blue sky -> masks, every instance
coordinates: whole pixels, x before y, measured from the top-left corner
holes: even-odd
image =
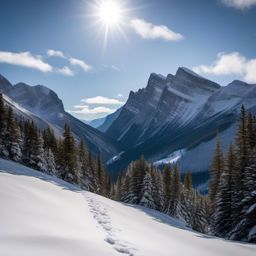
[[[183,66],[193,69],[204,76],[225,85],[235,79],[240,79],[252,83],[256,83],[256,1],[252,0],[125,0],[46,0],[42,1],[36,0],[0,0],[0,73],[5,76],[13,83],[22,81],[31,85],[42,84],[56,91],[64,103],[66,110],[70,111],[79,118],[88,119],[104,116],[120,106],[128,97],[130,90],[136,90],[146,86],[149,75],[153,72],[162,74],[175,73],[179,66]],[[111,26],[106,44],[104,48],[104,22],[99,22],[97,6],[102,6],[103,1],[113,1],[120,6],[122,19],[120,26],[122,34],[116,26]]]

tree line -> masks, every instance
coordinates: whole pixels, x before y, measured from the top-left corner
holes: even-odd
[[[237,132],[234,144],[230,145],[227,155],[224,157],[221,147],[221,141],[218,139],[215,153],[212,165],[211,175],[212,177],[209,186],[209,196],[210,216],[211,220],[210,225],[212,233],[217,236],[233,240],[240,240],[256,243],[256,117],[249,113],[247,114],[244,106],[242,106],[239,120],[238,121]]]
[[[38,129],[34,122],[22,119],[18,120],[16,119],[12,108],[5,105],[2,94],[0,94],[0,157],[12,160],[37,170],[57,177],[71,183],[77,184],[83,189],[96,193],[107,196],[110,189],[110,178],[106,173],[99,154],[94,158],[86,146],[83,138],[77,143],[68,125],[65,125],[63,134],[61,138],[57,138],[49,127],[44,130]]]
[[[163,212],[172,216],[182,219],[193,229],[204,233],[208,232],[208,206],[206,198],[199,194],[192,186],[192,178],[191,173],[187,172],[183,181],[181,179],[178,165],[171,166],[165,165],[162,171],[152,164],[148,165],[142,156],[140,159],[130,164],[127,170],[119,176],[117,182],[111,186],[110,198],[127,203],[140,205]]]
[[[209,184],[209,193],[205,196],[199,194],[197,190],[193,189],[191,173],[187,172],[183,181],[181,181],[178,165],[176,164],[172,166],[165,165],[162,172],[153,165],[148,165],[142,157],[138,160],[130,164],[126,171],[120,175],[116,183],[112,185],[111,192],[111,198],[128,203],[140,205],[157,210],[178,218],[185,220],[188,226],[195,230],[208,234],[211,234],[228,239],[256,243],[256,118],[250,113],[246,114],[245,106],[242,106],[237,128],[237,132],[235,143],[230,145],[226,158],[223,154],[220,139],[217,139],[216,148],[211,167],[211,178]]]

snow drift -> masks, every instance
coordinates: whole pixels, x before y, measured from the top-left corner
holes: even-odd
[[[137,207],[116,202],[88,192],[82,191],[77,187],[50,176],[46,175],[10,161],[0,160],[0,201],[1,205],[0,218],[0,255],[9,256],[50,255],[59,256],[72,255],[77,256],[81,255],[100,256],[125,254],[126,255],[165,256],[169,255],[224,256],[246,256],[255,255],[256,249],[255,245],[231,242],[200,234],[187,229],[184,224],[180,221],[158,212],[141,207]]]

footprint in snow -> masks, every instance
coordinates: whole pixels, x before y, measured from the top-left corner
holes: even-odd
[[[105,241],[113,247],[117,252],[131,256],[135,256],[135,253],[136,249],[131,246],[128,242],[124,241],[118,239],[118,234],[120,231],[112,226],[111,219],[106,209],[96,200],[92,198],[86,194],[84,194],[84,195],[88,202],[89,208],[90,206],[90,211],[100,227],[106,232],[106,237]]]

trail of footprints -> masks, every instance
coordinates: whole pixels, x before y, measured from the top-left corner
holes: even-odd
[[[86,194],[85,196],[88,202],[89,208],[90,206],[90,211],[93,215],[94,218],[102,229],[105,231],[106,235],[105,241],[111,245],[113,246],[113,247],[117,252],[131,256],[135,256],[134,252],[135,253],[136,249],[131,246],[128,242],[118,239],[118,234],[120,231],[112,226],[111,221],[111,219],[106,209],[98,202],[94,199],[90,197]]]

